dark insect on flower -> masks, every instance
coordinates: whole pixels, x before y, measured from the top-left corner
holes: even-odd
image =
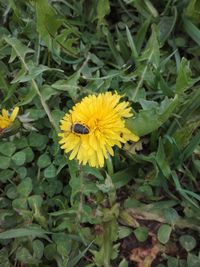
[[[106,159],[109,154],[114,157],[114,152],[113,148],[116,144],[119,148],[128,141],[138,142],[139,137],[127,128],[125,123],[126,119],[133,116],[128,101],[121,101],[121,96],[116,93],[107,92],[96,95],[89,95],[83,98],[81,102],[74,105],[71,110],[68,111],[61,120],[61,124],[60,127],[62,132],[58,135],[62,138],[59,142],[62,148],[66,153],[70,152],[69,160],[76,158],[80,164],[84,165],[88,164],[92,167],[103,167]],[[124,135],[121,138],[120,134]]]
[[[71,128],[71,132],[73,132],[75,134],[83,134],[81,135],[89,134],[89,128],[85,125],[79,123],[76,123],[72,124]]]

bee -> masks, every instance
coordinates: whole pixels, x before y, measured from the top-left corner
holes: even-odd
[[[71,132],[75,134],[80,134],[82,135],[89,134],[89,129],[86,125],[76,122],[77,123],[72,123],[71,128]]]

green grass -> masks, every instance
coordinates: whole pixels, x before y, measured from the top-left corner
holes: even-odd
[[[20,117],[15,126],[15,135],[0,138],[0,267],[68,267],[79,266],[92,267],[127,266],[150,267],[200,267],[199,249],[200,217],[200,187],[199,183],[200,171],[200,89],[199,85],[200,27],[200,5],[198,0],[183,1],[167,0],[160,1],[156,0],[87,0],[83,1],[51,0],[1,0],[0,5],[0,108],[11,109],[16,106],[20,106]],[[58,142],[59,121],[72,106],[86,95],[109,91],[121,93],[131,104],[136,118],[127,120],[127,126],[142,138],[135,144],[128,143],[121,149],[115,149],[115,156],[109,160],[104,168],[98,169],[78,166],[76,161],[69,161],[60,149]],[[144,258],[141,253],[148,253]]]

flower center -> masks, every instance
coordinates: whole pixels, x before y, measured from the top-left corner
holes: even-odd
[[[102,128],[100,124],[100,119],[98,118],[91,118],[88,122],[88,124],[90,128],[91,132],[95,133],[97,134],[102,133]]]

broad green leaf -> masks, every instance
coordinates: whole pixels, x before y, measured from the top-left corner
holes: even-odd
[[[70,239],[69,239],[67,234],[65,233],[57,233],[52,236],[53,241],[56,243],[58,253],[62,256],[64,257],[68,257],[69,253],[70,253],[71,247],[72,244]]]
[[[0,233],[0,239],[9,239],[14,238],[27,237],[31,236],[36,237],[41,237],[45,235],[45,234],[49,234],[49,232],[40,228],[34,228],[28,227],[30,228],[21,228],[11,229]]]
[[[7,197],[10,199],[15,199],[17,197],[17,193],[16,186],[10,185],[9,184],[6,188],[5,192]]]
[[[27,248],[23,247],[22,247],[18,248],[18,249],[16,253],[16,259],[24,264],[35,263],[33,257]]]
[[[44,250],[44,246],[43,242],[37,239],[33,241],[33,253],[34,251],[33,257],[39,259],[41,259],[43,255]]]
[[[8,169],[8,168],[10,164],[10,158],[9,157],[1,156],[0,157],[0,169],[4,169],[2,170],[7,169]]]
[[[22,211],[26,212],[26,213],[27,218],[29,213],[29,218],[33,217],[32,216],[31,212],[26,210],[28,209],[26,198],[24,197],[18,197],[20,198],[15,198],[12,202],[12,206],[14,210],[24,210]]]
[[[26,148],[21,151],[24,153],[25,153],[26,161],[26,163],[30,163],[34,158],[34,154],[33,150],[29,147]]]
[[[17,187],[18,194],[25,197],[28,197],[31,192],[33,188],[32,182],[31,178],[27,177],[29,178],[24,179]]]
[[[38,159],[37,164],[39,168],[44,168],[50,165],[51,164],[51,160],[48,154],[42,154]]]
[[[173,226],[175,225],[180,218],[180,216],[179,216],[177,211],[173,208],[164,208],[163,211],[165,218],[167,223],[172,225]]]
[[[178,96],[176,96],[172,99],[165,98],[161,103],[159,107],[156,102],[153,108],[153,106],[152,106],[144,110],[138,111],[140,112],[135,115],[135,118],[131,118],[126,121],[127,127],[134,133],[139,136],[142,136],[150,133],[158,129],[165,121],[169,119],[169,118],[172,114],[177,106],[178,106],[179,102]]]
[[[18,168],[17,167],[16,171],[21,179],[24,179],[26,177],[27,173],[27,169],[24,167],[22,166]]]
[[[27,147],[28,146],[28,142],[26,137],[19,136],[21,137],[19,138],[15,138],[13,141],[13,142],[15,145],[17,149],[21,149]]]
[[[12,142],[1,142],[0,145],[0,153],[6,156],[10,156],[13,155],[14,151],[15,153],[16,147]]]
[[[86,165],[86,166],[83,167],[84,172],[85,172],[89,174],[94,176],[100,180],[104,180],[104,177],[98,169],[91,167]]]
[[[145,227],[139,227],[135,229],[134,232],[134,233],[136,237],[139,242],[145,242],[147,240],[148,236],[148,229]]]
[[[128,236],[132,233],[132,229],[124,226],[120,226],[119,229],[119,233],[118,233],[119,235],[119,239],[122,239]]]
[[[200,258],[198,257],[194,254],[188,253],[187,258],[187,266],[190,267],[199,267],[200,265]]]
[[[157,235],[158,239],[162,244],[166,244],[169,241],[172,229],[172,227],[166,224],[163,224],[159,227]]]
[[[116,189],[118,189],[123,186],[127,184],[134,178],[135,168],[134,166],[130,167],[120,171],[116,172],[115,173],[111,175],[112,181],[115,186]]]
[[[56,109],[51,112],[52,116],[58,127],[59,129],[60,124],[60,120],[64,117],[65,113],[62,111],[58,109]]]
[[[18,106],[23,106],[29,104],[32,100],[33,102],[33,100],[37,94],[35,88],[32,87],[34,86],[30,86],[27,91],[21,99],[18,104]]]
[[[44,249],[44,254],[47,259],[51,261],[52,261],[57,254],[56,244],[55,244],[49,243],[51,244],[47,244]]]
[[[120,262],[119,267],[128,267],[128,261],[125,259],[124,259]]]
[[[194,249],[197,243],[196,242],[195,238],[193,236],[189,235],[182,235],[179,239],[179,241],[182,247],[188,252],[189,252]]]
[[[179,267],[179,260],[177,258],[173,257],[168,257],[167,263],[167,267]]]
[[[43,200],[41,196],[39,195],[33,195],[29,197],[28,198],[28,203],[31,209],[34,210],[39,209],[42,205]]]
[[[76,58],[78,53],[79,53],[79,49],[77,46],[77,38],[80,37],[80,33],[76,27],[73,27],[72,24],[70,28],[67,28],[61,31],[60,34],[57,34],[55,40],[54,38],[54,43],[56,42],[63,48],[64,48],[66,54],[75,58]],[[61,58],[61,61],[65,62],[66,61]],[[77,63],[80,61],[82,60],[80,58]],[[56,54],[57,57],[60,58],[60,57]],[[77,61],[73,62],[76,63],[76,62]],[[69,61],[68,63],[70,63]]]
[[[58,93],[57,91],[50,86],[46,85],[44,85],[41,89],[41,93],[44,100],[44,101],[48,101],[51,97],[57,95]]]
[[[52,164],[48,166],[44,171],[44,177],[49,178],[55,178],[56,176],[56,171],[57,173],[56,167]]]
[[[4,183],[7,182],[8,179],[12,179],[13,175],[14,175],[14,171],[9,169],[7,169],[0,172],[0,182]]]
[[[28,139],[29,139],[29,144],[31,147],[35,147],[39,149],[40,150],[44,149],[45,148],[48,141],[48,137],[45,135],[40,134],[35,132],[31,132]]]
[[[1,249],[0,252],[0,267],[10,267],[9,258],[8,251],[5,247]]]
[[[16,153],[12,156],[12,159],[17,166],[20,166],[24,164],[26,160],[26,154],[22,151],[20,151]]]

